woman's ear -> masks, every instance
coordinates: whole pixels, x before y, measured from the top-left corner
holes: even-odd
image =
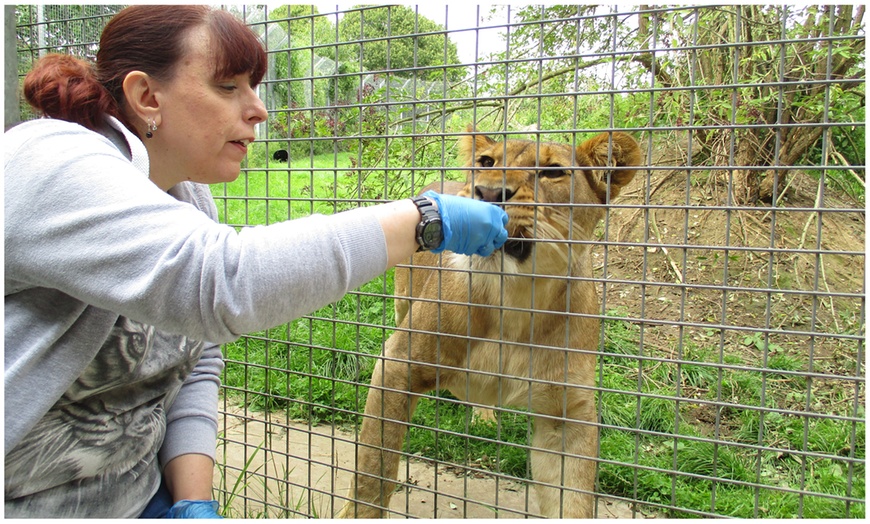
[[[154,78],[143,72],[139,71],[132,71],[126,75],[122,84],[125,100],[132,117],[135,116],[145,124],[152,122],[159,126],[161,124],[160,119],[160,110],[159,103],[156,93],[157,84]]]

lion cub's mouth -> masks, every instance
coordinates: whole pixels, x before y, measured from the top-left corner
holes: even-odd
[[[534,209],[515,202],[510,202],[506,206],[504,202],[493,202],[490,200],[485,200],[501,207],[508,213],[509,221],[507,225],[508,235],[508,239],[501,249],[506,255],[515,259],[520,263],[524,262],[531,254],[533,247],[534,234],[528,229],[531,227],[530,221],[530,217],[534,216]],[[472,199],[466,187],[457,195]]]
[[[525,206],[515,205],[502,205],[503,209],[508,212],[509,220],[507,225],[508,235],[508,239],[502,248],[503,252],[507,255],[515,259],[520,263],[524,262],[530,255],[532,251],[534,235],[530,228],[531,224],[529,218],[533,215],[533,211]]]
[[[528,235],[525,228],[512,228],[510,222],[508,225],[509,237],[503,246],[502,249],[506,255],[514,258],[520,263],[524,262],[530,255],[533,248],[533,241]]]
[[[527,240],[523,240],[509,239],[503,246],[502,248],[505,254],[514,258],[521,263],[527,259],[531,253],[532,247],[532,243]]]

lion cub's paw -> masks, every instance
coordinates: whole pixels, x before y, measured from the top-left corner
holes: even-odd
[[[496,422],[496,417],[495,413],[493,409],[476,407],[473,408],[472,419],[473,422],[478,422],[485,423],[492,422],[492,423]]]

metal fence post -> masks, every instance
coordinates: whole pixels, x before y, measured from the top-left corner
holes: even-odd
[[[14,5],[5,5],[4,10],[4,73],[5,77],[4,98],[4,129],[8,129],[18,123],[20,119],[18,88],[18,66],[16,44],[16,9]]]

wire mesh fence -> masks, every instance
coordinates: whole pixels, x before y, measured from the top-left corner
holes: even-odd
[[[389,515],[433,518],[554,516],[641,517],[865,517],[865,38],[862,6],[762,6],[644,7],[568,5],[483,6],[451,4],[341,8],[334,6],[228,7],[260,34],[269,54],[269,71],[259,90],[269,112],[237,181],[212,188],[222,221],[239,229],[409,197],[433,182],[442,191],[497,198],[511,215],[509,246],[486,263],[476,258],[419,256],[313,314],[227,345],[216,488],[228,517],[321,517]],[[100,28],[117,8],[110,6],[17,6],[18,74],[43,51],[93,55]]]

